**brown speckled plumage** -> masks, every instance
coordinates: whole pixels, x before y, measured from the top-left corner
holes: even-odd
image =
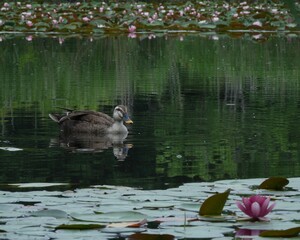
[[[115,107],[113,115],[113,118],[104,113],[88,110],[77,111],[77,110],[73,111],[69,111],[62,115],[56,114],[49,114],[49,117],[54,121],[58,123],[62,131],[66,132],[79,133],[85,132],[101,134],[112,133],[120,133],[127,132],[127,128],[123,125],[123,121],[127,123],[132,123],[128,116],[126,106],[120,105]]]

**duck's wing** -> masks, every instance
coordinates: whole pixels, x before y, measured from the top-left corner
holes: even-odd
[[[73,111],[62,117],[58,120],[58,123],[61,124],[66,121],[70,120],[89,123],[99,125],[111,126],[113,123],[113,119],[105,113],[88,110],[84,110],[82,111]]]

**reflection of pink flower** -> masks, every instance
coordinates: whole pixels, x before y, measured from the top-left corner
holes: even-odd
[[[240,210],[244,212],[247,215],[256,220],[267,220],[263,217],[265,216],[274,208],[275,204],[275,203],[270,204],[270,197],[268,197],[257,195],[255,195],[248,198],[245,198],[247,197],[242,198],[242,202],[236,202],[236,204]]]
[[[128,38],[136,38],[138,36],[134,33],[129,33],[128,36]]]
[[[263,230],[247,229],[238,229],[235,235],[235,237],[251,236],[258,236]],[[243,239],[245,239],[244,237]]]
[[[26,38],[27,41],[32,41],[33,37],[32,35],[28,35]]]

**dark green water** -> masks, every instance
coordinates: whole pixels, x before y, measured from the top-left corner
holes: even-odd
[[[218,40],[200,36],[176,37],[158,37],[154,39],[130,39],[125,36],[94,39],[74,37],[65,39],[53,38],[33,38],[31,42],[22,37],[12,37],[2,36],[0,44],[0,110],[1,124],[0,147],[16,147],[23,151],[9,151],[0,149],[0,183],[33,182],[66,182],[85,186],[93,184],[109,184],[135,186],[146,188],[163,188],[191,181],[278,176],[293,177],[300,176],[300,43],[299,38],[274,37],[260,44],[248,39],[235,39],[219,36]],[[124,144],[114,149],[106,145],[99,139],[92,138],[64,140],[58,138],[59,132],[56,124],[48,118],[48,113],[61,111],[57,106],[81,109],[93,109],[111,114],[114,106],[121,103],[127,105],[134,123]],[[121,153],[122,162],[115,157]]]

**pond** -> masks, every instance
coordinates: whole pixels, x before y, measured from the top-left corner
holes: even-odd
[[[185,35],[178,34],[130,38],[126,36],[94,37],[71,36],[52,37],[25,35],[0,35],[0,114],[1,120],[0,151],[0,183],[29,183],[34,182],[69,183],[73,186],[82,187],[98,184],[120,185],[148,189],[163,189],[195,181],[213,181],[227,179],[263,178],[273,176],[296,177],[300,175],[300,81],[300,44],[298,36],[245,36],[240,38],[218,35]],[[130,116],[134,123],[129,128],[129,134],[123,144],[113,147],[97,138],[70,139],[59,136],[58,125],[47,116],[51,112],[62,113],[62,108],[98,110],[111,115],[114,107],[120,103],[128,106]]]

